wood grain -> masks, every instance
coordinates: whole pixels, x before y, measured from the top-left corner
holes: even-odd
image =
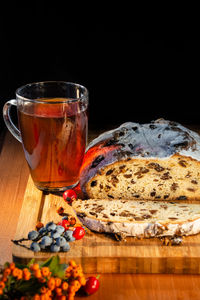
[[[101,287],[98,292],[92,299],[103,299],[107,300],[112,299],[120,300],[124,299],[129,300],[167,300],[169,299],[178,300],[199,299],[200,292],[199,279],[199,275],[170,275],[162,274],[158,275],[154,274],[139,274],[135,275],[131,274],[103,274],[102,282],[100,276],[100,281]]]
[[[66,262],[70,259],[75,259],[77,262],[82,264],[85,273],[149,273],[200,274],[200,253],[199,249],[200,243],[200,235],[185,237],[181,246],[164,246],[159,239],[143,239],[139,240],[134,238],[128,237],[126,242],[123,241],[119,242],[112,237],[101,233],[90,233],[86,234],[82,240],[71,243],[71,250],[67,253],[59,253],[62,262]],[[51,194],[46,194],[36,189],[30,176],[27,186],[17,228],[15,239],[20,239],[27,236],[28,232],[34,229],[37,222],[40,221],[45,224],[50,221],[59,222],[61,218],[56,211],[58,207],[63,206],[66,212],[74,215],[72,208],[64,201],[62,197]],[[13,257],[15,261],[19,261],[24,264],[33,257],[37,260],[43,260],[48,258],[51,254],[44,252],[34,253],[31,251],[16,245],[13,246]]]
[[[7,260],[11,260],[11,251],[12,247],[11,240],[14,236],[20,212],[21,207],[23,200],[24,192],[26,188],[29,171],[25,160],[23,150],[21,144],[16,140],[12,137],[10,133],[7,133],[1,152],[0,157],[0,197],[1,201],[0,218],[1,222],[0,231],[0,264],[2,264]]]
[[[200,298],[200,275],[190,275],[158,274],[102,274],[100,277],[100,287],[99,291],[90,297],[90,300],[123,300],[121,299],[132,300],[134,299],[139,300],[181,300],[179,299],[188,300],[196,300]],[[4,169],[11,173],[9,195],[6,195],[6,183],[0,190],[1,207],[0,212],[0,238],[0,252],[0,263],[2,266],[5,261],[11,261],[12,255],[12,245],[10,240],[14,237],[22,203],[25,189],[28,177],[28,170],[21,145],[7,132],[0,157],[0,166],[2,173],[0,173],[0,182],[4,181]],[[18,158],[21,165],[20,169],[16,169],[16,164],[13,164],[13,160],[7,159],[14,155]],[[88,299],[88,297],[80,297],[76,296],[76,298],[81,300]],[[12,207],[12,210],[8,211],[7,207]],[[21,192],[16,194],[16,189]],[[20,174],[23,169],[22,175]]]

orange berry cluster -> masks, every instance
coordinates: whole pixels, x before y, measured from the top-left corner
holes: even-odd
[[[63,279],[52,275],[52,273],[48,267],[41,267],[36,263],[32,264],[29,268],[20,269],[16,267],[14,263],[10,263],[3,271],[2,278],[0,278],[0,300],[2,295],[6,294],[6,283],[11,275],[15,282],[22,283],[23,281],[36,280],[39,284],[39,291],[33,297],[27,296],[21,296],[20,300],[26,300],[30,299],[37,300],[47,300],[51,299],[62,300],[73,300],[76,292],[83,286],[87,283],[83,273],[81,265],[77,265],[74,260],[71,260],[65,272],[65,278]]]
[[[82,269],[81,265],[77,265],[74,260],[69,261],[69,265],[65,272],[65,275],[68,280],[69,284],[69,293],[68,300],[73,300],[74,298],[75,293],[80,289],[80,287],[85,285],[86,284],[86,280],[84,275]]]
[[[17,280],[25,280],[25,281],[30,279],[31,275],[30,271],[26,268],[25,268],[22,270],[16,267],[15,268],[15,263],[10,263],[8,267],[7,267],[3,270],[3,274],[0,281],[0,295],[2,295],[5,287],[6,287],[6,283],[8,279],[9,276],[11,276],[15,278]]]

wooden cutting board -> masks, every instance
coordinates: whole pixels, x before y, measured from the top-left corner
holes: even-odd
[[[71,259],[75,259],[76,262],[81,264],[85,273],[171,273],[200,274],[200,234],[195,236],[185,237],[181,246],[164,246],[159,239],[147,239],[139,240],[134,238],[128,237],[126,242],[123,241],[119,242],[115,240],[110,236],[98,233],[93,233],[88,231],[83,239],[70,243],[71,247],[70,251],[66,253],[58,253],[62,262],[67,262]],[[29,177],[17,228],[16,232],[15,239],[19,239],[23,237],[27,237],[28,231],[35,229],[36,222],[40,221],[45,224],[50,221],[58,222],[61,218],[56,211],[58,207],[63,206],[68,213],[74,214],[71,207],[65,203],[61,196],[57,196],[50,194],[46,195],[42,192],[35,188],[31,178]],[[13,260],[22,263],[26,263],[33,258],[37,261],[45,260],[55,254],[43,252],[35,253],[30,250],[13,244]]]

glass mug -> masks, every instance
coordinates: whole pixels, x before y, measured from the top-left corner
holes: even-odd
[[[44,191],[57,192],[72,188],[78,184],[79,180],[79,173],[82,162],[84,156],[87,139],[88,121],[87,111],[88,105],[88,92],[85,87],[74,83],[59,81],[47,81],[28,84],[17,89],[16,94],[16,99],[6,102],[3,109],[3,116],[6,125],[15,138],[22,143],[26,160],[28,164],[33,181],[37,188]],[[10,116],[10,109],[14,104],[17,108],[19,131],[13,123]]]

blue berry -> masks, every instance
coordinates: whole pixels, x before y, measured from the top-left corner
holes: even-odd
[[[45,237],[42,237],[41,242],[42,245],[46,246],[50,246],[51,245],[53,241],[51,237],[47,236],[43,236]]]
[[[65,230],[65,228],[63,226],[59,225],[57,225],[55,230],[59,233],[62,234]]]
[[[66,239],[65,238],[61,236],[60,238],[59,236],[56,240],[56,245],[60,246],[64,246],[66,243]]]
[[[68,242],[67,241],[65,245],[61,247],[62,251],[66,252],[70,250],[70,246]]]
[[[41,235],[45,233],[47,233],[47,231],[46,227],[41,227],[43,228],[40,228],[38,232],[40,233],[38,234],[42,234]]]
[[[30,246],[30,249],[35,252],[39,252],[41,250],[40,245],[36,242],[32,242]]]
[[[40,242],[39,241],[39,245],[41,249],[41,250],[45,250],[46,249],[46,245],[45,245]]]
[[[30,231],[28,234],[28,239],[33,241],[37,239],[39,235],[39,233],[37,231],[33,230],[34,231]]]
[[[46,225],[46,229],[49,231],[55,230],[56,228],[56,224],[52,221],[53,222],[48,222]]]
[[[61,219],[64,220],[68,220],[68,216],[65,216]]]
[[[56,245],[57,244],[52,244],[50,248],[51,252],[59,252],[60,250],[60,246]]]
[[[75,238],[73,236],[73,231],[71,230],[67,230],[64,234],[65,239],[69,242],[71,242],[75,241]]]
[[[60,237],[61,234],[55,230],[51,232],[51,238],[55,239]]]

